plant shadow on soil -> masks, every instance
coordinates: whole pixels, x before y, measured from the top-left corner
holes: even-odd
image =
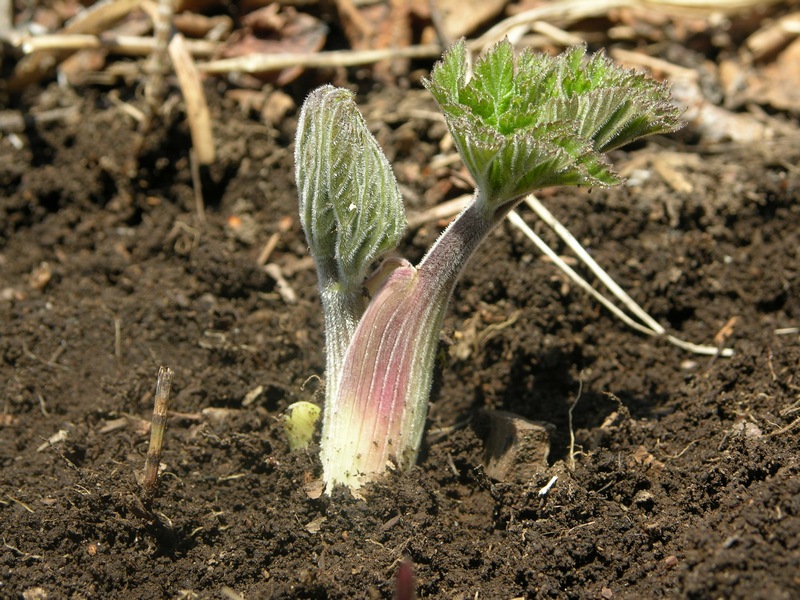
[[[136,125],[92,95],[81,100],[81,121],[26,133],[21,148],[0,140],[0,373],[4,386],[0,444],[0,597],[217,597],[231,591],[249,598],[390,598],[399,560],[412,562],[420,598],[601,597],[790,598],[800,585],[800,485],[797,444],[800,395],[798,332],[800,288],[800,149],[795,138],[717,151],[682,147],[703,157],[682,173],[693,192],[676,192],[657,176],[610,191],[547,190],[541,198],[637,300],[684,339],[709,343],[729,323],[731,359],[697,357],[627,330],[567,281],[506,224],[482,248],[451,302],[442,337],[442,361],[433,398],[426,449],[418,467],[368,488],[366,502],[337,491],[332,498],[310,499],[305,489],[321,475],[315,451],[288,454],[279,418],[294,400],[321,398],[323,336],[314,274],[295,214],[290,121],[276,129],[211,94],[220,158],[207,174],[207,222],[197,219],[188,164],[189,136],[182,122],[146,141],[141,162],[132,161]],[[483,443],[476,417],[482,409],[501,409],[555,424],[550,462],[525,482],[493,482],[483,471]],[[440,149],[443,127],[412,119],[403,127],[376,124],[377,137],[391,154],[411,209],[430,207],[428,191],[448,173],[423,168]],[[142,507],[134,473],[143,466],[157,368],[164,363],[176,371],[160,485],[151,513]],[[272,256],[298,298],[289,306],[255,259],[272,233],[279,239]],[[663,144],[682,145],[678,136],[615,154],[615,162],[657,161]],[[418,257],[440,230],[432,223],[410,232],[402,252]],[[578,451],[574,470],[568,467],[568,411],[583,386],[573,417]],[[367,116],[400,103],[386,91],[364,98]],[[544,497],[537,493],[555,474],[559,478]],[[430,101],[411,90],[416,105]]]

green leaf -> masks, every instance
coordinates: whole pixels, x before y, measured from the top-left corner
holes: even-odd
[[[557,57],[534,53],[527,48],[517,55],[507,39],[491,48],[476,61],[471,79],[465,42],[461,40],[452,47],[435,67],[429,80],[424,81],[443,111],[457,148],[490,209],[495,210],[541,187],[555,185],[608,186],[620,182],[602,153],[648,135],[673,131],[679,127],[679,110],[670,103],[668,88],[640,73],[618,67],[601,52],[587,59],[585,46],[572,47]]]
[[[390,166],[356,106],[351,92],[328,85],[313,91],[305,101],[299,118],[295,151],[296,177],[299,195],[301,221],[312,253],[321,271],[336,273],[335,278],[345,288],[360,291],[365,276],[372,262],[396,246],[404,232],[406,222],[401,196]]]
[[[440,105],[453,103],[457,104],[459,92],[466,84],[468,73],[468,61],[466,43],[461,39],[445,52],[443,59],[434,70],[431,75],[431,82],[427,87]]]
[[[498,46],[496,52],[485,55],[478,59],[474,67],[473,84],[468,91],[474,91],[475,95],[483,100],[484,110],[483,115],[487,122],[499,128],[515,94],[514,81],[513,49],[510,44]]]

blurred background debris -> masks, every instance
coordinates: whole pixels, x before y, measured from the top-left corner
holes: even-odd
[[[506,36],[516,44],[553,52],[575,43],[586,43],[593,49],[608,48],[614,59],[676,82],[676,97],[685,107],[695,135],[705,141],[768,139],[790,125],[782,119],[800,112],[800,13],[793,2],[742,0],[519,0],[335,0],[331,3],[318,0],[248,0],[234,5],[216,0],[145,1],[135,0],[102,0],[86,6],[76,1],[18,4],[0,1],[0,38],[2,42],[3,104],[25,111],[19,99],[33,86],[58,82],[60,86],[145,87],[150,103],[165,104],[167,88],[181,91],[193,132],[193,142],[201,164],[214,160],[208,141],[210,127],[202,122],[202,81],[225,81],[223,92],[241,103],[244,89],[258,90],[265,99],[247,101],[281,114],[283,102],[270,102],[266,98],[283,90],[296,97],[322,81],[354,84],[369,77],[375,84],[414,87],[419,85],[419,58],[429,65],[453,40],[466,36],[475,52]]]

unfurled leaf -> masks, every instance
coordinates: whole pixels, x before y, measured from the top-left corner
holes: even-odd
[[[466,45],[462,40],[447,52],[425,83],[442,109],[459,152],[475,180],[482,199],[493,211],[525,194],[545,186],[566,185],[604,186],[619,183],[619,179],[611,169],[603,153],[647,135],[671,131],[678,127],[679,110],[669,103],[667,88],[642,74],[618,67],[601,52],[587,59],[584,47],[573,47],[557,57],[533,53],[527,48],[517,55],[507,40],[496,45],[478,59],[470,77]]]

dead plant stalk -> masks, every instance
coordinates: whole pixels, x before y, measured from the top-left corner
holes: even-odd
[[[165,432],[169,397],[173,376],[173,371],[166,367],[161,366],[158,371],[153,415],[151,426],[151,436],[141,484],[145,499],[148,503],[153,498],[158,482],[159,468]]]

